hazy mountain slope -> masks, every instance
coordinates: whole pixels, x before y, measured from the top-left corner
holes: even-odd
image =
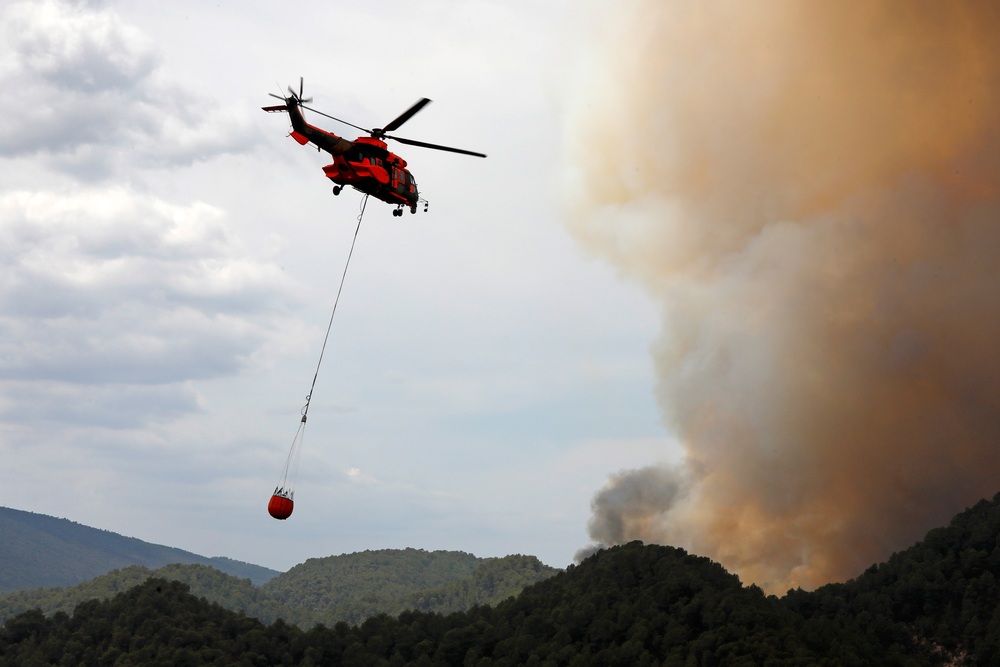
[[[72,613],[77,605],[90,599],[107,599],[143,583],[150,577],[152,570],[142,566],[134,565],[99,576],[89,581],[69,587],[21,589],[0,594],[0,622],[10,617],[32,609],[41,609],[47,616],[57,612]]]
[[[97,577],[72,587],[22,590],[0,594],[0,622],[31,609],[39,609],[48,617],[57,612],[71,613],[77,605],[90,600],[108,599],[153,577],[179,581],[189,586],[191,593],[234,611],[244,613],[268,624],[278,619],[306,628],[321,622],[331,626],[342,621],[355,624],[378,614],[395,615],[410,609],[445,612],[464,610],[478,604],[494,604],[521,591],[524,587],[548,577],[558,571],[529,556],[511,556],[495,559],[477,559],[480,563],[470,576],[456,579],[436,588],[423,589],[414,584],[408,586],[397,581],[405,562],[424,562],[424,572],[415,572],[414,581],[438,580],[453,555],[446,552],[431,553],[409,550],[379,552],[377,559],[395,561],[395,567],[367,571],[362,581],[357,577],[349,586],[350,596],[330,599],[314,608],[286,603],[268,593],[268,589],[255,587],[250,581],[225,574],[211,567],[197,564],[173,564],[154,570],[141,566],[129,566]],[[371,562],[372,553],[315,559],[312,568],[340,571],[348,563]],[[438,575],[428,576],[427,569],[437,569]],[[438,568],[427,568],[434,561],[441,561]],[[386,588],[386,578],[391,580]]]
[[[72,613],[78,605],[88,601],[109,599],[154,577],[181,582],[189,587],[190,593],[233,611],[247,614],[269,624],[279,618],[307,627],[318,622],[318,616],[307,611],[291,609],[265,596],[248,579],[235,577],[208,566],[197,564],[172,564],[154,570],[137,565],[115,570],[75,586],[39,589],[27,589],[0,594],[0,621],[32,609],[40,609],[47,617],[58,612]]]
[[[222,572],[241,579],[250,579],[253,584],[259,586],[281,574],[280,571],[222,556],[209,557],[206,564]]]
[[[10,591],[19,589],[74,585],[119,568],[135,565],[157,568],[172,563],[196,563],[211,566],[236,576],[246,577],[259,584],[269,580],[279,573],[274,570],[225,558],[208,558],[179,549],[153,544],[107,531],[96,529],[64,519],[7,508],[0,509],[0,591]]]

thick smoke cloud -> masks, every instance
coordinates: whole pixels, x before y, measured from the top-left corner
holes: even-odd
[[[665,423],[684,441],[686,458],[677,470],[648,469],[618,473],[595,498],[591,538],[609,544],[635,539],[676,544],[717,559],[743,577],[776,592],[854,576],[869,564],[909,544],[961,508],[1000,489],[1000,118],[1000,7],[991,2],[865,2],[840,3],[638,2],[604,34],[570,125],[570,148],[576,167],[570,224],[577,237],[642,283],[663,306],[663,333],[653,350]]]

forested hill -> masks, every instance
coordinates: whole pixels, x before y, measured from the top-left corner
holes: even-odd
[[[0,507],[0,592],[20,589],[75,585],[118,568],[134,565],[156,568],[173,563],[210,565],[223,572],[261,584],[280,573],[263,567],[226,558],[210,558],[174,548],[153,544],[107,531],[93,528],[64,519],[13,509]]]
[[[756,588],[743,588],[738,579],[707,559],[691,556],[678,549],[633,543],[597,553],[577,567],[525,590],[520,596],[493,607],[480,607],[450,615],[408,611],[396,618],[376,616],[353,628],[345,623],[305,631],[280,621],[267,625],[189,594],[181,583],[156,578],[106,601],[91,601],[79,605],[71,617],[61,612],[50,618],[35,610],[7,620],[0,632],[0,665],[59,664],[171,665],[224,664],[271,665],[515,665],[538,664],[579,665],[792,665],[827,666],[854,665],[917,666],[942,664],[941,656],[892,625],[887,635],[869,633],[858,617],[831,618],[800,614]]]
[[[843,666],[1000,665],[1000,495],[957,516],[947,527],[930,532],[923,541],[850,582],[823,587],[815,592],[794,591],[782,598],[767,596],[756,586],[745,587],[718,564],[675,548],[633,543],[605,550],[495,606],[480,606],[449,615],[408,610],[395,618],[379,614],[354,627],[344,622],[305,631],[281,621],[266,625],[188,594],[183,584],[154,578],[109,600],[85,602],[71,616],[60,612],[49,618],[37,610],[7,620],[0,632],[0,665],[57,664],[138,664],[473,665],[480,667],[530,664]]]
[[[308,560],[261,586],[261,594],[292,611],[291,620],[303,624],[299,619],[313,619],[331,625],[339,621],[355,624],[378,614],[396,615],[408,609],[448,613],[467,609],[476,605],[491,605],[518,594],[525,587],[551,577],[560,571],[542,563],[534,556],[512,555],[501,558],[481,558],[465,552],[449,551],[428,551],[410,548],[401,550],[377,550]]]
[[[932,530],[917,544],[892,556],[886,563],[874,565],[857,578],[845,583],[827,585],[810,593],[791,591],[784,600],[789,607],[802,614],[829,618],[848,617],[857,619],[873,633],[889,636],[895,632],[901,642],[904,635],[917,637],[955,660],[952,664],[1000,665],[1000,493],[990,501],[984,500],[954,517],[948,526]]]
[[[447,613],[497,603],[520,592],[526,586],[548,578],[559,570],[546,566],[532,556],[513,555],[502,558],[479,558],[467,553],[410,549],[371,551],[311,560],[257,588],[249,580],[234,577],[202,564],[170,565],[154,570],[138,565],[116,570],[74,587],[22,590],[0,594],[0,622],[31,609],[39,609],[46,615],[72,612],[76,606],[90,600],[104,600],[155,577],[178,581],[188,585],[192,594],[270,624],[278,618],[306,629],[320,623],[332,626],[338,622],[356,624],[378,614],[396,615],[411,609]]]
[[[188,594],[180,583],[155,578],[108,601],[82,603],[71,617],[60,613],[49,619],[36,610],[8,620],[0,634],[0,664],[139,664],[356,665],[514,665],[537,664],[584,665],[843,665],[847,664],[930,665],[931,660],[875,661],[884,647],[867,643],[862,635],[828,622],[817,621],[818,631],[757,589],[744,589],[736,578],[708,560],[689,556],[679,549],[632,544],[599,552],[577,567],[525,590],[519,597],[497,605],[446,615],[408,611],[399,617],[377,616],[354,628],[345,623],[305,631],[281,622],[265,625]]]

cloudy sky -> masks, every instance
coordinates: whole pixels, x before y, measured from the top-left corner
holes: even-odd
[[[563,567],[586,542],[591,499],[610,474],[676,457],[678,450],[659,419],[649,347],[658,332],[658,308],[640,287],[585,250],[566,230],[564,118],[584,80],[574,66],[589,42],[575,2],[379,2],[237,3],[35,0],[4,4],[0,45],[0,82],[8,98],[0,134],[0,505],[54,516],[207,555],[223,555],[283,570],[312,557],[382,548],[458,549],[484,557],[526,552]],[[394,219],[389,206],[369,201],[309,413],[293,518],[274,522],[264,511],[298,424],[362,200],[353,190],[334,198],[320,168],[329,160],[289,139],[287,118],[259,110],[300,76],[317,108],[363,126],[382,126],[424,95],[435,101],[398,132],[403,136],[482,151],[486,160],[401,146],[431,211]],[[353,138],[354,130],[313,116],[313,122]],[[608,126],[604,140],[628,129]]]

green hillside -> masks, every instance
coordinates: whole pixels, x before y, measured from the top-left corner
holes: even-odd
[[[850,582],[826,586],[814,592],[792,591],[783,598],[768,596],[755,586],[745,587],[719,564],[676,548],[632,543],[598,552],[580,564],[532,586],[494,606],[476,606],[450,615],[408,610],[395,618],[379,614],[354,627],[344,623],[304,630],[280,621],[267,625],[190,594],[185,584],[156,577],[109,600],[84,602],[72,613],[47,617],[36,609],[6,620],[0,634],[0,665],[61,664],[170,665],[226,664],[243,665],[473,665],[477,667],[516,665],[816,666],[870,665],[875,666],[996,665],[1000,647],[1000,504],[1000,495],[960,514],[947,527],[930,532],[924,540]],[[427,554],[369,552],[355,562],[381,563],[428,559]]]
[[[755,588],[743,588],[736,577],[715,564],[677,549],[633,543],[597,553],[581,565],[525,590],[520,596],[497,605],[446,615],[412,611],[395,618],[378,615],[353,628],[344,623],[305,631],[280,621],[267,625],[191,595],[184,584],[154,578],[109,600],[82,603],[71,616],[61,613],[49,618],[35,610],[7,620],[0,634],[0,665],[50,664],[185,665],[214,664],[277,665],[632,665],[797,665],[808,666],[879,665],[917,666],[943,664],[939,657],[917,642],[895,643],[866,635],[856,616],[847,623],[803,616]]]
[[[956,661],[961,655],[973,656],[975,660],[967,664],[1000,665],[1000,493],[990,501],[984,500],[956,516],[947,526],[930,531],[921,542],[892,556],[886,563],[874,565],[859,577],[846,583],[826,585],[812,593],[793,591],[786,596],[787,603],[798,612],[812,617],[836,620],[847,617],[859,619],[869,635],[892,637],[900,643],[913,636]]]
[[[295,616],[295,612],[263,597],[249,579],[237,578],[205,565],[173,564],[153,570],[136,565],[116,570],[72,587],[22,590],[0,594],[0,621],[32,609],[38,609],[50,616],[58,612],[71,613],[79,605],[90,600],[105,600],[143,583],[153,576],[186,584],[193,595],[218,603],[228,609],[249,615],[269,623],[280,617],[287,620]],[[304,619],[312,624],[312,617]]]
[[[267,568],[226,558],[208,558],[179,549],[153,544],[107,531],[93,528],[64,519],[7,508],[0,508],[0,592],[44,587],[67,586],[81,583],[116,569],[134,565],[156,568],[175,563],[208,565],[235,576],[248,578],[261,585],[280,573]]]
[[[306,628],[322,622],[330,626],[342,621],[353,625],[378,614],[397,614],[410,609],[443,612],[463,610],[478,604],[495,604],[520,592],[523,588],[558,572],[530,556],[512,556],[486,559],[459,552],[431,552],[409,549],[359,553],[311,560],[261,587],[203,565],[173,564],[154,570],[141,566],[128,566],[72,587],[13,591],[0,596],[0,621],[32,609],[40,609],[44,614],[69,613],[82,602],[107,599],[155,577],[186,583],[193,595],[268,623],[279,619]]]
[[[261,590],[267,597],[293,610],[292,615],[286,619],[301,625],[301,610],[307,610],[320,622],[330,625],[343,621],[353,625],[380,614],[396,615],[410,609],[447,613],[467,609],[476,605],[495,604],[518,593],[524,588],[554,575],[558,570],[543,564],[533,556],[514,555],[501,558],[478,558],[468,553],[407,549],[373,551],[309,560],[264,585]]]
[[[431,588],[471,575],[483,560],[465,552],[428,551],[409,548],[402,550],[388,550],[367,551],[346,555],[309,559],[270,581],[262,587],[270,597],[294,607],[299,607],[315,611],[367,596],[384,597],[400,597],[415,590]]]

